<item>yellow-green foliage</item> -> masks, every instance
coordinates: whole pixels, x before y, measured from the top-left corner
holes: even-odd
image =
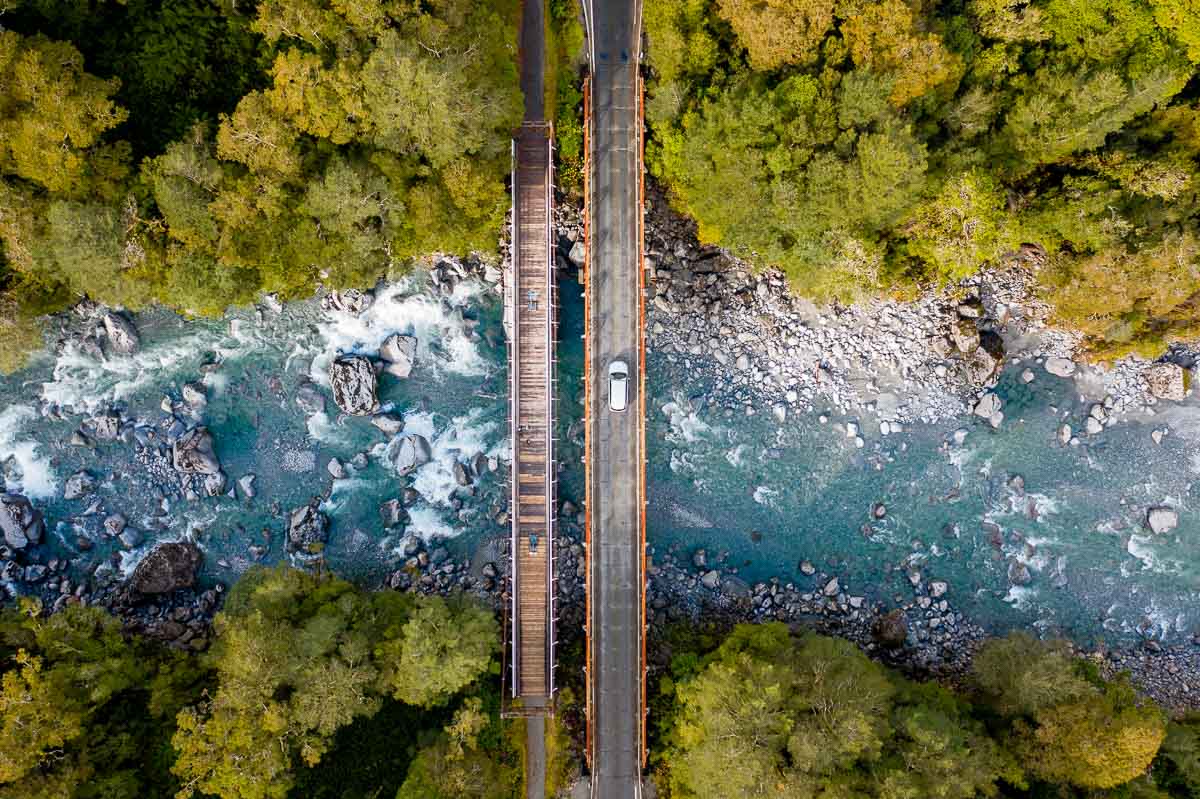
[[[1063,324],[1084,324],[1097,354],[1154,349],[1174,336],[1193,335],[1186,268],[1160,258],[1173,240],[1200,224],[1200,112],[1180,94],[1197,76],[1197,6],[1189,0],[972,0],[960,6],[893,0],[664,2],[647,3],[645,21],[650,65],[648,162],[678,209],[696,218],[702,241],[720,244],[759,265],[781,267],[796,290],[821,301],[963,278],[1028,243],[1041,244],[1056,266],[1045,277]],[[1087,284],[1097,270],[1111,272],[1090,283],[1090,300],[1099,309],[1117,309],[1118,322],[1078,310],[1062,286]],[[1165,283],[1152,311],[1129,309],[1124,289],[1152,277]]]

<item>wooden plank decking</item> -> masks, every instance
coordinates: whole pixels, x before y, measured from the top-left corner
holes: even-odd
[[[553,676],[554,613],[553,552],[555,485],[553,437],[553,390],[555,302],[554,269],[551,231],[552,177],[550,126],[542,124],[525,124],[515,143],[513,245],[513,261],[506,290],[510,316],[510,373],[512,440],[512,603],[510,643],[512,647],[513,695],[537,706],[546,703],[554,691]]]

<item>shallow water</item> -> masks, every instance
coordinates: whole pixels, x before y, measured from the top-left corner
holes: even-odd
[[[501,531],[490,517],[504,502],[502,473],[483,476],[468,495],[454,483],[453,464],[479,454],[507,456],[505,368],[499,298],[480,282],[462,282],[449,297],[434,299],[416,279],[380,290],[378,302],[362,317],[322,311],[315,302],[296,303],[258,323],[249,311],[220,320],[191,322],[161,310],[137,316],[144,347],[137,356],[100,362],[76,351],[43,355],[26,370],[0,381],[0,453],[11,489],[28,493],[48,516],[52,554],[70,552],[78,568],[128,572],[154,541],[193,536],[207,550],[203,578],[230,580],[252,563],[281,560],[286,511],[320,495],[333,524],[325,559],[335,571],[372,583],[399,564],[402,535],[443,538],[459,554]],[[1151,419],[1125,421],[1078,446],[1061,446],[1055,434],[1064,417],[1078,430],[1088,412],[1069,382],[1041,372],[1029,387],[1015,379],[1022,366],[1010,366],[997,391],[1004,397],[1006,420],[997,432],[973,417],[883,437],[872,420],[793,414],[781,425],[768,413],[729,416],[704,404],[708,387],[651,352],[648,378],[649,538],[654,549],[706,547],[750,581],[772,576],[807,585],[797,566],[802,558],[841,576],[848,593],[888,602],[911,600],[910,574],[948,582],[951,604],[993,631],[1034,625],[1081,640],[1133,641],[1140,633],[1175,641],[1200,626],[1200,519],[1192,512],[1193,486],[1200,478],[1200,408],[1192,401]],[[192,422],[208,424],[231,485],[247,472],[257,474],[255,498],[164,499],[158,468],[136,460],[132,443],[99,442],[94,452],[65,445],[85,417],[114,404],[161,441],[171,418],[159,407],[165,394],[177,399],[183,384],[200,378],[208,388],[209,404]],[[381,378],[380,401],[433,443],[434,459],[409,478],[397,478],[386,456],[396,445],[362,418],[340,418],[329,394],[325,369],[338,352],[373,353],[391,332],[411,332],[421,339],[416,366],[410,379]],[[578,448],[570,441],[580,415],[582,309],[578,284],[563,281],[558,372],[561,497],[578,501],[583,487]],[[422,494],[404,531],[384,531],[377,509],[408,484]],[[100,478],[101,512],[85,516],[90,500],[62,500],[62,483],[80,467]],[[114,510],[125,514],[147,541],[131,552],[102,535],[99,522]],[[1169,504],[1181,511],[1181,527],[1165,536],[1151,536],[1143,524],[1147,505]],[[296,388],[309,379],[326,395],[327,411],[308,420],[292,399]],[[335,482],[324,469],[331,456],[347,461],[366,452],[369,465]],[[1009,568],[1024,563],[1032,579],[1026,586],[1010,586]],[[846,421],[860,422],[867,445],[860,449],[845,432]],[[65,420],[41,417],[42,400],[62,406]],[[1152,444],[1150,430],[1167,425],[1172,429],[1161,445]],[[962,445],[953,444],[953,431],[960,426],[970,431]],[[96,541],[91,552],[78,552],[80,535]],[[870,518],[875,501],[887,506],[883,520]],[[1024,478],[1023,493],[1010,486],[1013,474]]]

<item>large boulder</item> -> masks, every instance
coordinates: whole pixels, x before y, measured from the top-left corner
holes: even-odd
[[[408,474],[429,461],[432,455],[431,447],[427,439],[422,436],[414,434],[406,436],[401,440],[394,459],[394,464],[398,473],[402,475]]]
[[[1179,514],[1175,509],[1167,507],[1154,507],[1149,509],[1147,513],[1146,525],[1154,534],[1165,534],[1175,529],[1179,523]]]
[[[966,367],[969,380],[976,385],[991,385],[995,380],[1003,365],[1005,351],[1002,339],[992,331],[981,331],[979,336],[980,344],[966,359]]]
[[[0,529],[8,546],[15,550],[20,550],[31,544],[40,543],[44,532],[44,523],[41,515],[23,495],[4,493],[0,495]]]
[[[212,437],[206,427],[198,426],[184,433],[172,446],[172,460],[174,469],[181,474],[218,475],[221,471],[221,466],[215,454]]]
[[[327,516],[319,510],[315,501],[295,509],[289,514],[287,547],[290,551],[311,554],[319,553],[329,538],[329,521]]]
[[[163,594],[194,586],[196,573],[203,560],[203,554],[193,542],[169,542],[157,545],[136,567],[130,579],[130,587],[136,592],[142,594]]]
[[[1045,362],[1044,367],[1047,372],[1053,375],[1064,378],[1070,377],[1076,372],[1076,365],[1071,359],[1060,357],[1048,357]]]
[[[957,319],[950,326],[950,338],[958,352],[965,354],[972,353],[980,344],[980,335],[977,325],[970,319]]]
[[[109,311],[103,318],[103,323],[111,351],[120,355],[127,355],[135,353],[140,347],[140,337],[133,323],[121,315]]]
[[[1186,396],[1188,385],[1188,373],[1179,365],[1172,363],[1157,363],[1144,370],[1141,375],[1150,393],[1156,398],[1174,401],[1182,401]]]
[[[418,340],[412,336],[393,334],[384,341],[380,349],[380,356],[386,363],[385,371],[399,378],[405,378],[409,376],[415,362]]]
[[[376,393],[377,384],[375,370],[369,359],[359,356],[349,356],[336,359],[329,367],[329,375],[336,404],[346,413],[353,415],[371,415],[380,409]]]

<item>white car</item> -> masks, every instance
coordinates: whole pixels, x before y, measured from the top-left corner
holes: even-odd
[[[609,404],[610,410],[618,412],[625,411],[628,405],[629,379],[629,372],[627,364],[622,360],[614,360],[610,365],[608,370],[609,376]]]

